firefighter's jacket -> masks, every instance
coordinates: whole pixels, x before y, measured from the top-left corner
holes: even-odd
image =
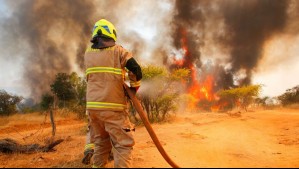
[[[86,70],[87,86],[86,96],[87,104],[86,106],[87,110],[103,110],[122,111],[127,107],[125,93],[123,85],[124,81],[125,73],[125,66],[128,60],[132,58],[132,54],[122,47],[117,45],[111,47],[100,49],[89,48],[86,50],[84,58]],[[130,78],[131,86],[139,86],[141,81],[133,81],[137,78]]]

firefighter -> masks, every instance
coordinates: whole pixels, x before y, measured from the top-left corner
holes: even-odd
[[[130,123],[127,104],[127,98],[125,94],[124,86],[126,70],[130,81],[130,88],[136,93],[139,88],[142,77],[142,74],[140,66],[133,57],[131,52],[130,52],[121,46],[116,44],[117,36],[117,32],[113,24],[105,19],[101,19],[95,23],[92,33],[91,46],[86,49],[84,60],[86,71],[87,89],[86,96],[87,102],[86,106],[90,119],[90,127],[92,128],[95,148],[94,147],[93,163],[93,167],[103,167],[107,164],[110,150],[112,151],[114,159],[114,168],[127,168],[132,167],[132,153],[135,142],[133,135],[135,130],[134,126]]]

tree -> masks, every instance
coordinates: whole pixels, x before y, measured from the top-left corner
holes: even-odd
[[[155,107],[154,99],[156,99],[158,94],[158,90],[150,90],[153,89],[161,89],[161,86],[163,86],[163,80],[167,74],[167,70],[165,68],[161,67],[153,66],[154,65],[151,65],[147,66],[142,66],[142,73],[143,75],[142,84],[147,84],[148,82],[150,86],[145,86],[152,92],[148,93],[149,92],[142,93],[142,95],[140,95],[141,101],[141,102],[147,113],[148,119],[151,121],[155,120],[154,119],[154,105]]]
[[[147,92],[140,92],[137,94],[141,97],[141,102],[147,114],[148,118],[151,122],[158,121],[163,121],[169,112],[177,110],[177,103],[179,94],[181,87],[182,82],[186,81],[191,71],[187,69],[176,69],[171,72],[167,71],[164,67],[162,67],[152,65],[147,66],[142,66],[142,71],[143,75],[142,84],[143,91]]]
[[[0,115],[11,115],[13,113],[17,112],[16,105],[21,102],[23,98],[19,96],[9,94],[5,91],[4,90],[0,90]]]
[[[58,107],[63,108],[61,107],[66,108],[76,113],[77,113],[78,117],[81,118],[85,117],[86,105],[86,88],[87,86],[85,78],[80,77],[76,72],[72,72],[71,74],[62,73],[58,73],[54,81],[51,85],[51,90],[55,96],[55,104],[58,103]],[[46,97],[44,98],[44,103],[47,108],[47,99],[50,99]]]
[[[176,93],[171,93],[173,94],[168,94],[164,95],[161,97],[157,98],[156,103],[157,110],[157,114],[158,116],[161,112],[161,121],[164,121],[166,116],[169,111],[176,111],[177,109],[175,102],[177,97],[178,99],[178,94]],[[156,118],[158,118],[157,116]]]
[[[48,93],[44,94],[43,93],[42,97],[40,105],[41,105],[42,110],[49,110],[52,105],[53,105],[54,101],[54,97]]]
[[[261,85],[248,85],[250,86],[245,86],[231,89],[225,90],[220,90],[218,93],[219,98],[220,96],[220,101],[226,101],[230,104],[226,104],[231,108],[238,106],[244,109],[245,109],[246,112],[248,107],[252,102],[253,104],[254,99],[259,95],[261,89]]]
[[[267,100],[268,100],[271,98],[267,96],[260,98],[258,98],[254,101],[260,106],[261,105],[262,106],[266,106],[267,104]]]
[[[85,78],[79,77],[77,73],[73,72],[70,75],[70,80],[74,94],[75,95],[73,103],[71,104],[69,108],[78,115],[79,118],[82,118],[86,117],[86,92],[87,84]]]
[[[70,75],[69,75],[65,73],[58,73],[54,81],[50,86],[51,87],[51,91],[57,96],[59,100],[63,101],[63,104],[65,108],[65,102],[70,100],[75,99],[76,96],[70,79]]]
[[[278,95],[278,100],[280,101],[283,106],[285,106],[290,105],[295,103],[299,103],[299,85],[296,86],[290,89],[287,89],[285,93],[279,96]]]
[[[86,92],[87,84],[84,78],[79,77],[77,73],[76,72],[72,72],[70,76],[70,80],[73,90],[75,94],[75,97],[79,105],[83,105],[86,104]]]

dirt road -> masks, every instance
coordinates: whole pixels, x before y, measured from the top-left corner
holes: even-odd
[[[208,168],[221,167],[219,168],[228,167],[230,168],[239,167],[243,168],[248,167],[256,168],[261,167],[290,167],[299,168],[299,110],[281,110],[269,110],[249,112],[243,113],[239,116],[234,116],[223,113],[183,113],[179,114],[170,122],[162,124],[154,124],[153,127],[160,141],[170,157],[181,167],[187,168],[188,167],[195,168],[204,167]],[[66,140],[58,145],[55,152],[26,154],[0,154],[0,167],[89,167],[81,164],[82,154],[85,142],[85,135],[84,130],[87,122],[72,120],[72,122],[64,125],[57,125],[57,138],[62,138]],[[139,168],[148,168],[155,167],[170,168],[156,148],[145,128],[141,126],[136,129],[135,135],[136,143],[134,150],[134,167]],[[27,131],[16,132],[4,133],[11,127],[9,123],[0,128],[0,139],[8,137],[18,138],[22,143],[37,142],[36,135],[22,141],[21,136],[29,135],[38,129]],[[46,128],[39,136],[39,140],[46,140],[46,136],[51,134],[51,128]],[[112,168],[112,163],[108,165]]]

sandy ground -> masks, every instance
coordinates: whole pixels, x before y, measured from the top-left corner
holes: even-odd
[[[241,115],[232,115],[225,113],[204,113],[198,112],[177,114],[170,123],[156,124],[152,126],[164,148],[171,159],[179,166],[185,168],[234,168],[238,167],[243,168],[273,168],[277,167],[290,168],[299,168],[299,110],[276,109],[278,110],[264,110],[248,112],[242,112]],[[57,120],[57,129],[55,138],[64,138],[63,142],[54,148],[56,151],[44,153],[39,152],[30,154],[0,154],[0,168],[67,168],[74,167],[88,168],[92,165],[83,165],[81,162],[85,141],[86,122],[78,120],[74,118],[62,118]],[[16,140],[23,144],[37,143],[42,144],[46,143],[51,133],[51,127],[48,120],[44,120],[42,117],[26,122],[26,118],[23,117],[19,119],[0,120],[0,139],[7,138],[11,138]],[[133,167],[138,168],[171,168],[159,153],[146,130],[143,126],[138,126],[135,133],[136,143],[134,150],[134,156]],[[113,167],[113,163],[109,163],[108,167]]]

